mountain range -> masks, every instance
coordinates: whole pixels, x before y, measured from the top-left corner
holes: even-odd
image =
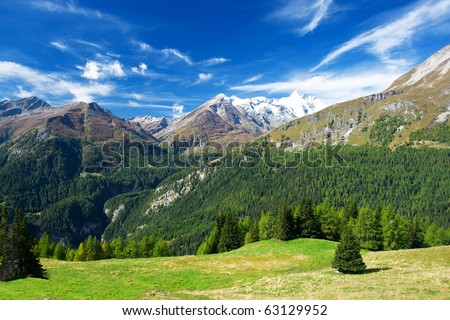
[[[303,95],[295,91],[288,97],[278,99],[259,97],[241,99],[235,96],[229,97],[223,94],[219,94],[193,111],[179,118],[174,119],[162,118],[156,118],[148,116],[132,118],[131,122],[139,123],[143,128],[161,140],[172,140],[176,135],[181,140],[200,140],[204,142],[213,141],[220,142],[243,141],[247,142],[289,121],[324,109],[326,105],[317,98],[309,95]]]
[[[241,99],[235,96],[230,97],[220,94],[182,117],[173,119],[148,116],[136,117],[128,121],[114,116],[110,111],[103,109],[96,103],[75,102],[64,106],[55,108],[36,97],[26,98],[14,101],[0,101],[0,136],[14,138],[32,130],[38,130],[41,134],[45,132],[73,138],[85,139],[91,142],[99,142],[120,137],[125,131],[137,137],[151,141],[171,141],[176,137],[182,141],[196,140],[205,142],[248,142],[274,128],[291,120],[322,110],[326,106],[320,100],[312,96],[302,95],[295,91],[288,97],[279,99],[260,97],[245,99]]]

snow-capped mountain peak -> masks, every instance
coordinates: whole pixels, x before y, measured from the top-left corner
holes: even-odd
[[[263,128],[270,130],[292,120],[311,114],[323,109],[327,106],[317,98],[313,96],[300,94],[297,90],[294,90],[289,97],[280,98],[280,99],[269,98],[261,96],[257,97],[242,99],[235,96],[230,97],[229,99],[232,105],[259,122]]]
[[[388,90],[403,88],[411,86],[428,87],[433,87],[436,82],[440,82],[448,77],[448,73],[450,70],[450,45],[448,45],[431,56],[425,61],[394,82]]]
[[[164,118],[160,118],[149,116],[136,116],[138,117],[134,117],[129,120],[130,122],[134,122],[142,124],[147,124],[159,121],[160,121]]]

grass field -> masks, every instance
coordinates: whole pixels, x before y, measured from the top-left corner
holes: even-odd
[[[273,240],[254,243],[235,251],[220,255],[126,260],[107,260],[91,262],[66,262],[51,260],[42,260],[50,276],[50,280],[26,279],[0,284],[0,299],[450,299],[450,247],[438,247],[426,249],[383,252],[364,252],[363,256],[368,268],[366,274],[356,275],[344,275],[335,272],[330,266],[336,243],[322,240],[299,239],[287,242],[282,242]]]

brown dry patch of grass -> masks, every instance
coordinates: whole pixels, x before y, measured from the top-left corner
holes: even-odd
[[[196,256],[181,257],[177,259],[164,261],[163,265],[171,270],[178,269],[183,270],[187,268],[198,269],[208,273],[213,273],[230,274],[238,272],[251,273],[255,273],[285,270],[291,269],[295,265],[306,262],[308,258],[307,256],[299,254],[294,255],[290,254],[268,254],[266,255],[244,256]]]
[[[213,299],[347,299],[420,299],[424,300],[431,299],[450,299],[450,247],[440,247],[427,249],[383,252],[369,252],[364,255],[364,259],[368,267],[368,273],[357,275],[348,275],[340,274],[329,268],[308,272],[292,273],[284,275],[267,275],[253,282],[242,281],[229,288],[188,292],[193,296],[207,296]]]

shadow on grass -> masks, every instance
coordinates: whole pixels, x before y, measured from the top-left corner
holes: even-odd
[[[390,270],[392,268],[370,268],[366,269],[362,272],[360,273],[363,274],[367,274],[376,273],[382,271]]]

